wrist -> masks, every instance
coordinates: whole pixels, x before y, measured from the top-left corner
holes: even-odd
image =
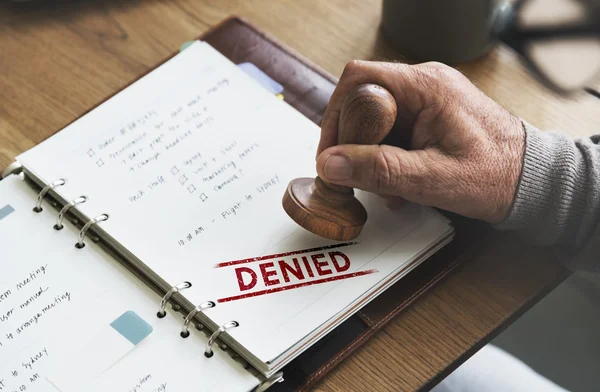
[[[505,220],[509,215],[514,206],[517,195],[518,187],[521,180],[526,152],[526,140],[527,128],[526,124],[519,119],[511,116],[511,123],[504,131],[508,137],[504,140],[500,142],[502,148],[500,150],[499,162],[497,166],[500,170],[499,179],[499,185],[496,189],[495,201],[496,200],[494,211],[488,219],[488,223],[497,224]]]

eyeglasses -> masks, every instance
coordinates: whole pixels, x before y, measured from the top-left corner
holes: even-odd
[[[569,94],[582,89],[588,89],[600,76],[600,0],[519,0],[504,7],[499,13],[495,33],[496,38],[519,54],[523,62],[544,85],[562,94]]]

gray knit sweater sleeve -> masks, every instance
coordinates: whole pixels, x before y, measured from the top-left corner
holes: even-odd
[[[576,270],[583,270],[600,273],[600,135],[575,140],[562,133],[541,131],[525,122],[526,142],[523,167],[514,202],[508,217],[495,227],[499,229],[515,230],[529,241],[537,245],[554,246],[566,266]]]

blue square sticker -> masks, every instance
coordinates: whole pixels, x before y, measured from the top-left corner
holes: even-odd
[[[152,326],[151,326],[133,311],[127,311],[116,319],[110,324],[113,328],[134,345],[136,345],[149,335],[153,330]]]

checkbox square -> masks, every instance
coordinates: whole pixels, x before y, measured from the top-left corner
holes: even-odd
[[[95,155],[95,151],[94,150],[90,148],[87,152],[87,154],[89,157],[93,157]]]
[[[207,197],[205,193],[201,193],[199,197],[202,202],[206,201],[208,197]]]
[[[98,159],[96,162],[96,163],[98,167],[102,167],[104,165],[104,161],[102,159]]]
[[[179,171],[179,169],[175,166],[173,166],[170,171],[172,175],[174,175],[178,173]]]
[[[190,193],[194,193],[196,189],[194,185],[193,184],[187,187],[187,188]]]
[[[186,175],[182,175],[179,179],[180,184],[182,185],[186,183],[188,179]]]

